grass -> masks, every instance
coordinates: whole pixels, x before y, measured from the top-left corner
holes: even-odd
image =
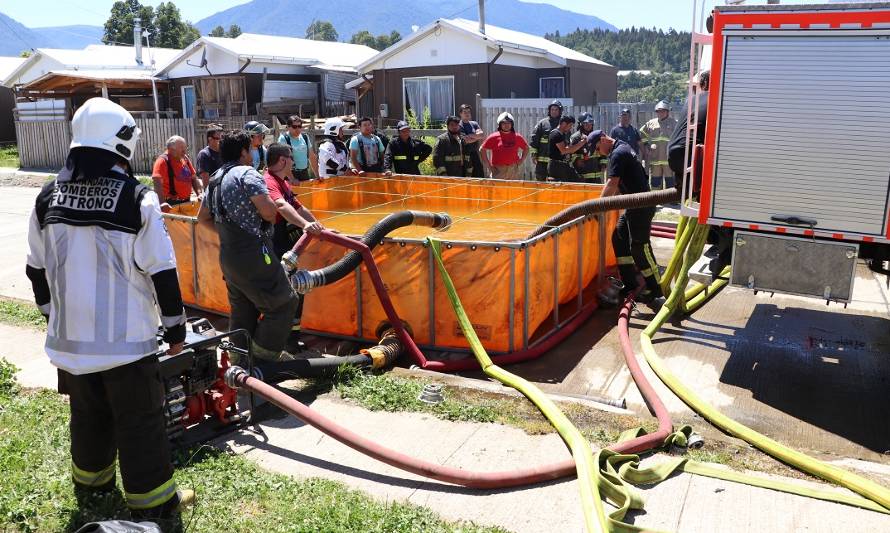
[[[0,146],[0,167],[20,168],[20,163],[17,146],[18,145],[12,144],[10,145]]]
[[[0,322],[15,326],[41,330],[46,330],[46,322],[43,316],[37,308],[35,304],[26,302],[16,299],[0,297]]]
[[[340,483],[314,478],[300,480],[264,471],[250,461],[210,446],[205,446],[177,455],[176,480],[179,486],[195,488],[199,500],[194,509],[184,513],[183,520],[189,532],[338,532],[342,531],[371,532],[500,532],[500,528],[486,528],[463,522],[446,522],[426,508],[399,502],[381,503],[358,491],[349,489]],[[0,472],[0,531],[46,532],[73,531],[88,521],[104,519],[130,519],[120,492],[85,498],[79,506],[70,481],[69,453],[68,408],[63,397],[49,390],[16,392],[11,365],[0,359]]]

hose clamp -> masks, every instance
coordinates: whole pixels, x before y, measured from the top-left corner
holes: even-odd
[[[298,270],[289,276],[289,282],[294,291],[302,295],[308,294],[314,288],[324,285],[325,278],[321,271],[315,270],[317,271]]]

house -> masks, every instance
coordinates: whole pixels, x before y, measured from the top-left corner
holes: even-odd
[[[152,113],[156,110],[155,103],[157,98],[157,109],[164,110],[169,107],[169,97],[165,81],[154,80],[153,74],[159,64],[168,62],[179,50],[159,48],[124,46],[91,45],[79,50],[40,48],[13,70],[2,78],[3,85],[14,90],[18,99],[17,108],[21,119],[50,119],[70,117],[75,109],[88,99],[97,96],[108,97],[134,113]]]
[[[0,144],[8,143],[12,143],[16,141],[14,119],[15,97],[12,89],[6,87],[0,86]],[[16,57],[0,57],[0,81],[8,76],[24,62],[26,58]]]
[[[484,98],[573,98],[575,105],[593,105],[599,102],[611,102],[617,99],[617,69],[609,64],[537,36],[462,19],[437,19],[357,66],[362,79],[351,84],[361,95],[358,102],[359,108],[379,110],[389,121],[401,119],[409,108],[419,117],[428,108],[433,119],[440,120],[453,113],[457,105],[474,102],[477,94]],[[373,107],[361,100],[373,99]]]
[[[222,116],[265,114],[287,109],[324,114],[343,114],[345,102],[352,106],[352,97],[344,85],[356,78],[356,66],[377,53],[374,49],[361,45],[244,33],[235,38],[201,37],[160,68],[157,76],[170,81],[173,107],[184,116],[210,119]]]

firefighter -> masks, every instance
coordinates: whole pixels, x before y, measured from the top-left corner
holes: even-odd
[[[415,175],[420,175],[419,164],[428,158],[432,152],[432,148],[424,142],[411,137],[411,129],[407,122],[399,121],[397,125],[398,136],[389,143],[385,152],[383,166],[385,174],[390,177],[393,173]]]
[[[572,164],[582,180],[589,183],[604,183],[603,167],[607,159],[602,158],[589,144],[585,144],[582,148],[573,154]],[[582,137],[586,139],[593,130],[594,118],[592,114],[584,112],[579,117],[577,130],[572,136],[569,141],[570,145],[575,145],[582,141]]]
[[[472,161],[469,152],[465,147],[460,128],[460,119],[455,116],[449,116],[446,121],[447,131],[437,137],[437,142],[433,152],[433,163],[436,169],[436,174],[442,176],[469,177],[473,175]]]
[[[677,121],[670,116],[670,108],[665,101],[659,101],[655,107],[657,117],[646,122],[640,130],[641,138],[641,158],[645,160],[647,164],[651,187],[655,189],[670,188],[675,187],[675,181],[668,163],[668,144],[677,125]]]
[[[660,272],[650,244],[651,223],[655,213],[655,207],[646,207],[626,210],[619,218],[617,225],[612,235],[613,248],[616,255],[620,275],[624,284],[622,295],[625,296],[637,289],[637,266],[644,276],[646,288],[635,297],[641,303],[650,303],[663,295],[659,284]],[[650,189],[646,173],[635,152],[628,143],[610,137],[601,130],[596,130],[588,136],[588,144],[594,147],[595,152],[608,157],[607,181],[602,193],[603,197],[621,194],[648,192]]]
[[[578,143],[573,145],[570,141],[570,132],[576,120],[571,116],[562,116],[557,127],[550,131],[548,144],[549,152],[548,174],[549,178],[555,181],[580,182],[581,179],[571,162],[573,155],[582,149],[587,142],[587,137],[581,137]]]
[[[533,130],[531,135],[530,152],[535,169],[535,178],[539,181],[545,181],[548,175],[547,171],[549,160],[549,133],[558,126],[563,110],[563,104],[558,100],[554,100],[548,107],[548,116],[537,123]]]
[[[38,307],[48,320],[45,349],[53,365],[58,368],[59,392],[69,395],[72,478],[78,497],[114,490],[116,465],[119,461],[126,501],[135,519],[154,520],[172,530],[181,506],[194,502],[194,491],[176,488],[164,416],[164,390],[158,364],[158,324],[162,324],[169,355],[182,351],[186,319],[179,288],[173,247],[162,220],[157,194],[134,178],[129,163],[141,133],[130,113],[108,99],[91,98],[73,115],[72,140],[65,167],[41,190],[29,219],[27,271]]]

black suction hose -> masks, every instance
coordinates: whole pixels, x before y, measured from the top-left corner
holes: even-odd
[[[579,217],[601,212],[624,209],[630,209],[646,207],[678,202],[681,194],[679,190],[675,188],[640,193],[623,194],[599,198],[578,203],[563,210],[550,218],[532,232],[526,239],[530,239],[542,234],[554,227],[564,224]]]
[[[372,226],[360,240],[372,250],[386,235],[399,228],[414,225],[427,226],[436,229],[446,229],[451,223],[451,218],[448,214],[419,211],[400,211],[387,216]],[[314,288],[322,286],[336,282],[355,270],[361,262],[361,253],[350,250],[340,260],[319,270],[309,271],[302,270],[295,273],[291,280],[295,290],[301,294],[305,294]]]
[[[355,366],[361,368],[369,367],[373,364],[370,356],[360,354],[345,356],[319,357],[276,362],[259,361],[254,369],[259,371],[259,378],[268,383],[275,383],[296,378],[330,376],[342,365]]]

